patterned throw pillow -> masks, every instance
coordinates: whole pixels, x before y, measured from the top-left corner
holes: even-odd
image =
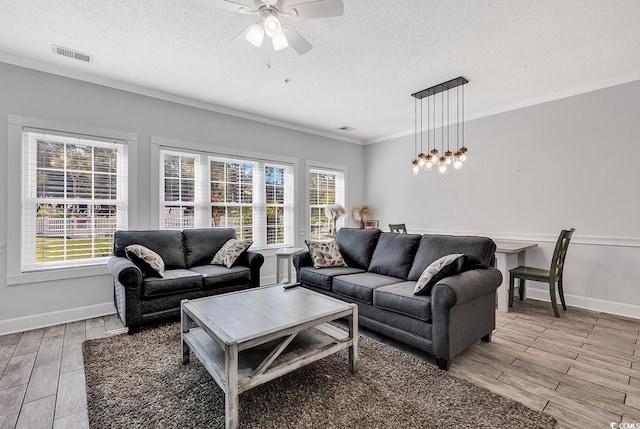
[[[314,241],[304,241],[307,245],[314,264],[314,268],[341,267],[346,267],[347,265],[344,260],[339,251],[335,240],[326,242]]]
[[[160,256],[150,249],[138,244],[133,245],[130,245],[125,248],[125,254],[129,260],[133,262],[142,272],[145,277],[157,277],[164,278],[165,266],[164,262]]]
[[[250,247],[253,242],[251,241],[239,241],[235,239],[229,239],[216,254],[211,262],[212,265],[223,265],[228,268],[232,267],[241,255]]]
[[[428,295],[436,283],[442,279],[461,272],[464,262],[464,254],[451,254],[442,257],[429,265],[422,273],[414,289],[414,295]]]

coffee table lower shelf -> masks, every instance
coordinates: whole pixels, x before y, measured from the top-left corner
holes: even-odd
[[[237,378],[238,394],[272,380],[294,370],[353,345],[348,333],[332,325],[325,323],[303,331],[298,332],[279,354],[275,354],[288,337],[278,339],[256,346],[238,352]],[[201,328],[193,328],[183,334],[183,340],[223,390],[227,392],[225,364],[225,349],[215,341]]]

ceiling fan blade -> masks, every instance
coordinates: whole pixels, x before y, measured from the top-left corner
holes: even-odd
[[[299,54],[302,55],[310,51],[313,47],[303,36],[294,29],[288,25],[283,26],[285,36],[290,47],[294,50]]]
[[[248,13],[256,11],[263,4],[261,0],[190,0],[192,1],[206,6],[210,6],[229,11],[243,13]]]
[[[291,0],[283,0],[281,9],[292,18],[303,19],[321,18],[342,16],[344,12],[344,6],[342,0],[313,0],[309,1]]]

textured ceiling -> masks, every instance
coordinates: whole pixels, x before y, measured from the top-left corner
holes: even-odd
[[[344,0],[344,17],[288,22],[315,46],[309,53],[300,56],[290,49],[270,54],[271,69],[266,67],[268,52],[249,45],[243,38],[229,43],[257,17],[220,10],[191,0],[0,0],[0,61],[23,63],[73,76],[80,73],[155,90],[185,98],[364,142],[373,141],[413,129],[413,92],[462,75],[470,81],[466,88],[466,110],[468,118],[629,80],[640,79],[640,0]],[[95,55],[91,65],[52,54],[51,43]],[[343,124],[356,128],[349,133],[336,130]]]

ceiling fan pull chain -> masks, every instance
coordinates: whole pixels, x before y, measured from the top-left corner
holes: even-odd
[[[268,69],[271,69],[271,51],[270,46],[271,42],[269,38],[264,45],[265,45],[266,57],[266,65]]]

